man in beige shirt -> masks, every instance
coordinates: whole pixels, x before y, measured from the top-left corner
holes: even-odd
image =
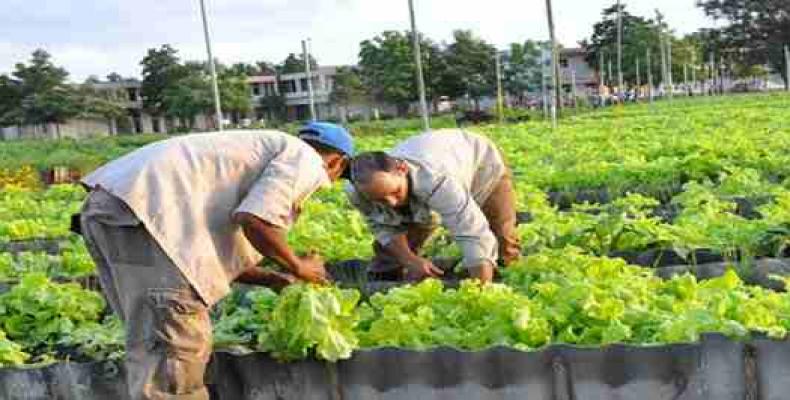
[[[310,123],[300,131],[299,138],[277,131],[240,131],[186,135],[150,144],[101,167],[82,180],[91,191],[81,213],[82,232],[89,250],[96,263],[103,292],[112,308],[123,320],[127,329],[126,348],[127,378],[131,399],[209,399],[202,378],[213,346],[208,309],[229,292],[231,282],[272,284],[272,277],[256,266],[264,256],[277,262],[298,278],[312,282],[324,282],[326,274],[322,260],[315,255],[299,256],[287,245],[286,233],[298,215],[303,201],[314,192],[329,185],[343,174],[353,153],[352,138],[343,127],[327,123]]]
[[[425,133],[405,140],[388,153],[378,152],[360,154],[351,162],[351,184],[347,189],[348,198],[366,217],[376,237],[374,245],[375,255],[369,269],[375,274],[393,275],[416,279],[442,275],[442,270],[417,254],[436,226],[439,219],[453,236],[463,255],[463,265],[469,270],[470,276],[486,281],[491,281],[498,256],[507,265],[519,257],[520,249],[516,229],[515,200],[510,175],[496,146],[485,137],[455,129]]]

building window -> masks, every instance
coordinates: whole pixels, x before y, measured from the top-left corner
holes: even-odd
[[[265,96],[272,96],[276,95],[275,87],[274,83],[264,83],[263,88],[263,92]]]
[[[308,82],[306,78],[301,78],[300,81],[300,85],[301,91],[308,91]]]
[[[134,102],[138,100],[138,96],[137,89],[135,88],[129,88],[127,89],[128,97],[129,101]]]
[[[569,63],[568,59],[565,58],[561,58],[559,62],[561,67],[564,68],[568,68],[569,64]]]
[[[253,84],[252,91],[254,96],[259,96],[260,94],[260,89],[259,85],[255,84],[254,86]]]
[[[288,80],[280,82],[279,89],[280,87],[280,92],[285,94],[290,93],[294,93],[297,91],[296,88],[296,81],[294,80]]]

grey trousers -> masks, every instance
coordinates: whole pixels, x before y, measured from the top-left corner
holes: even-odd
[[[208,392],[204,384],[204,374],[212,349],[212,336],[208,307],[128,207],[121,200],[98,188],[91,193],[83,206],[81,221],[84,238],[88,249],[96,264],[103,293],[114,311],[124,322],[126,329],[126,361],[128,389],[132,400],[147,399],[181,399],[209,400]]]

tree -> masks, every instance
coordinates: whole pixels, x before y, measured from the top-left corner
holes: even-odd
[[[282,63],[275,68],[279,74],[285,74],[294,73],[305,72],[305,66],[304,59],[303,55],[297,55],[291,52]],[[311,70],[315,71],[318,66],[317,62],[311,54],[309,57]]]
[[[641,82],[647,82],[643,76],[647,74],[646,55],[649,50],[653,54],[651,65],[655,84],[661,83],[661,76],[659,26],[652,20],[630,14],[625,9],[625,5],[621,5],[622,13],[622,49],[624,82],[628,85],[634,85],[636,81],[636,63],[639,59],[640,65]],[[594,25],[593,34],[589,40],[585,40],[581,44],[586,50],[586,60],[602,77],[606,72],[609,59],[616,65],[617,49],[617,5],[604,9],[602,13],[603,19]],[[604,61],[604,71],[600,71],[601,57]],[[609,82],[615,82],[615,80],[610,77]]]
[[[231,115],[231,120],[236,123],[251,110],[250,91],[247,81],[248,75],[245,73],[241,73],[235,68],[225,70],[219,74],[218,83],[223,110]]]
[[[285,97],[279,93],[275,95],[262,96],[259,101],[259,106],[261,110],[269,115],[271,119],[278,121],[285,121],[287,108]]]
[[[444,51],[447,65],[447,69],[442,77],[442,92],[452,97],[459,97],[465,94],[475,101],[476,107],[479,106],[478,101],[480,97],[493,94],[496,86],[496,79],[495,62],[496,48],[483,40],[474,36],[472,32],[467,30],[458,30],[453,33],[453,42],[446,47]]]
[[[729,22],[729,26],[721,29],[721,36],[729,51],[726,55],[729,59],[737,58],[744,64],[748,66],[753,65],[770,64],[776,71],[783,71],[785,66],[783,51],[783,46],[790,43],[790,5],[787,0],[698,0],[697,4],[704,10],[707,15],[720,20],[725,20]],[[717,59],[724,58],[725,54],[716,54]],[[790,86],[790,82],[785,81],[786,85]]]
[[[59,132],[59,125],[76,116],[80,113],[78,94],[73,87],[66,83],[68,72],[64,69],[53,64],[50,55],[45,51],[40,49],[33,52],[29,64],[20,63],[16,64],[13,74],[18,83],[18,102],[16,114],[21,122],[29,124],[54,124]]]
[[[144,108],[150,113],[156,116],[164,115],[167,111],[167,107],[164,100],[164,94],[166,90],[171,89],[171,95],[174,90],[170,88],[175,85],[178,81],[188,75],[189,70],[181,67],[177,54],[177,50],[166,44],[159,49],[149,49],[147,54],[140,63],[143,67],[142,76],[143,78],[141,92]]]
[[[254,76],[260,74],[259,66],[253,64],[241,63],[236,63],[225,69],[231,73],[231,74],[236,75]]]
[[[0,75],[0,127],[5,126],[19,125],[23,122],[21,106],[22,98],[21,87],[21,83],[5,75]]]
[[[550,43],[528,40],[524,43],[512,43],[506,58],[503,63],[503,83],[504,89],[507,93],[520,99],[525,93],[538,91],[541,89],[542,69],[541,61],[542,51],[550,49]]]
[[[78,113],[76,117],[91,118],[101,118],[112,119],[119,118],[127,114],[123,101],[117,98],[109,92],[102,92],[97,90],[90,81],[86,83],[76,88],[76,97]]]
[[[360,42],[359,65],[359,72],[363,83],[369,92],[376,100],[390,103],[397,105],[399,115],[406,114],[410,103],[418,98],[418,93],[416,81],[416,67],[414,61],[410,36],[410,32],[386,31],[373,38]],[[436,55],[435,46],[429,41],[420,37],[425,77],[432,76],[431,69],[438,62],[429,60],[432,54]],[[430,83],[433,79],[426,79],[428,87],[433,87]],[[431,92],[436,93],[435,89]]]
[[[121,75],[115,72],[112,72],[106,76],[106,79],[110,82],[122,82],[124,79]]]
[[[340,106],[342,110],[341,115],[342,121],[347,123],[347,116],[348,108],[351,104],[362,101],[367,97],[367,92],[361,78],[358,70],[350,67],[339,67],[334,78],[333,89],[330,95],[330,101]]]
[[[277,74],[277,70],[275,65],[274,64],[267,61],[258,61],[254,64],[256,64],[259,76],[260,75],[275,75]]]
[[[165,114],[170,117],[177,118],[181,121],[182,125],[192,129],[194,125],[194,121],[195,117],[211,109],[213,102],[212,90],[210,81],[207,75],[199,70],[191,69],[187,66],[177,66],[181,71],[179,73],[181,77],[176,84],[167,85],[161,93],[161,104],[163,105]]]

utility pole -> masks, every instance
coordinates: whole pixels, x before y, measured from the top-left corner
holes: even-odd
[[[304,63],[304,67],[306,76],[307,86],[309,98],[309,103],[310,117],[311,121],[315,121],[317,117],[316,112],[315,106],[314,93],[312,83],[312,74],[310,62],[310,54],[308,51],[307,43],[306,39],[301,41],[302,46]]]
[[[692,66],[691,71],[693,88],[692,91],[693,92],[696,90],[698,85],[696,71],[697,68],[696,53],[695,51],[692,51],[691,55],[692,61]]]
[[[215,61],[212,54],[209,29],[205,7],[204,0],[199,0],[200,7],[203,25],[204,35],[211,77],[212,77],[212,86],[215,110],[215,117],[218,131],[223,131],[223,121],[218,84]]]
[[[664,34],[664,29],[663,16],[658,9],[655,10],[656,16],[656,20],[658,28],[659,42],[661,62],[661,81],[660,88],[664,88],[668,82],[667,75],[666,48]]]
[[[715,93],[716,84],[715,61],[714,54],[712,51],[709,56],[710,57],[709,62],[710,80],[709,89],[712,95],[716,94]]]
[[[648,47],[646,54],[646,59],[647,69],[649,97],[650,102],[652,103],[654,98],[653,87],[652,63],[651,58],[651,52]]]
[[[541,76],[542,94],[543,102],[542,100],[544,119],[549,119],[549,109],[547,89],[546,78],[546,68],[545,63],[541,60]]]
[[[572,94],[574,110],[578,108],[577,100],[576,81],[576,74],[575,69],[571,68],[571,80]]]
[[[430,120],[427,103],[425,85],[423,76],[421,54],[419,39],[419,35],[416,26],[414,9],[413,4],[413,0],[408,0],[410,19],[412,34],[412,42],[416,68],[418,88],[419,92],[420,108],[423,126],[423,130],[426,131],[430,130]]]
[[[557,110],[561,107],[560,102],[561,97],[560,76],[558,46],[555,35],[555,30],[553,18],[552,4],[552,0],[546,0],[546,7],[551,46],[553,79],[554,88],[552,115],[552,124],[556,129],[557,123]]]
[[[617,0],[617,53],[618,83],[618,91],[621,92],[624,90],[624,82],[622,66],[622,38],[623,34],[622,29],[622,11],[621,4],[620,0]]]
[[[504,103],[502,83],[501,64],[499,51],[497,51],[495,55],[496,78],[497,80],[497,107],[499,119],[500,124],[504,123]]]
[[[667,46],[667,71],[668,75],[667,75],[670,91],[669,95],[671,99],[674,95],[674,79],[673,75],[672,52],[672,35],[670,34],[666,40]]]
[[[599,95],[602,102],[604,98],[605,80],[606,76],[604,68],[604,62],[603,49],[599,47],[599,69],[598,67],[599,73]]]
[[[784,47],[786,74],[786,88],[789,92],[790,90],[790,46],[786,45]]]
[[[637,55],[635,64],[636,68],[636,89],[635,94],[637,102],[638,101],[641,93],[641,86],[640,65],[640,61],[638,56]]]

